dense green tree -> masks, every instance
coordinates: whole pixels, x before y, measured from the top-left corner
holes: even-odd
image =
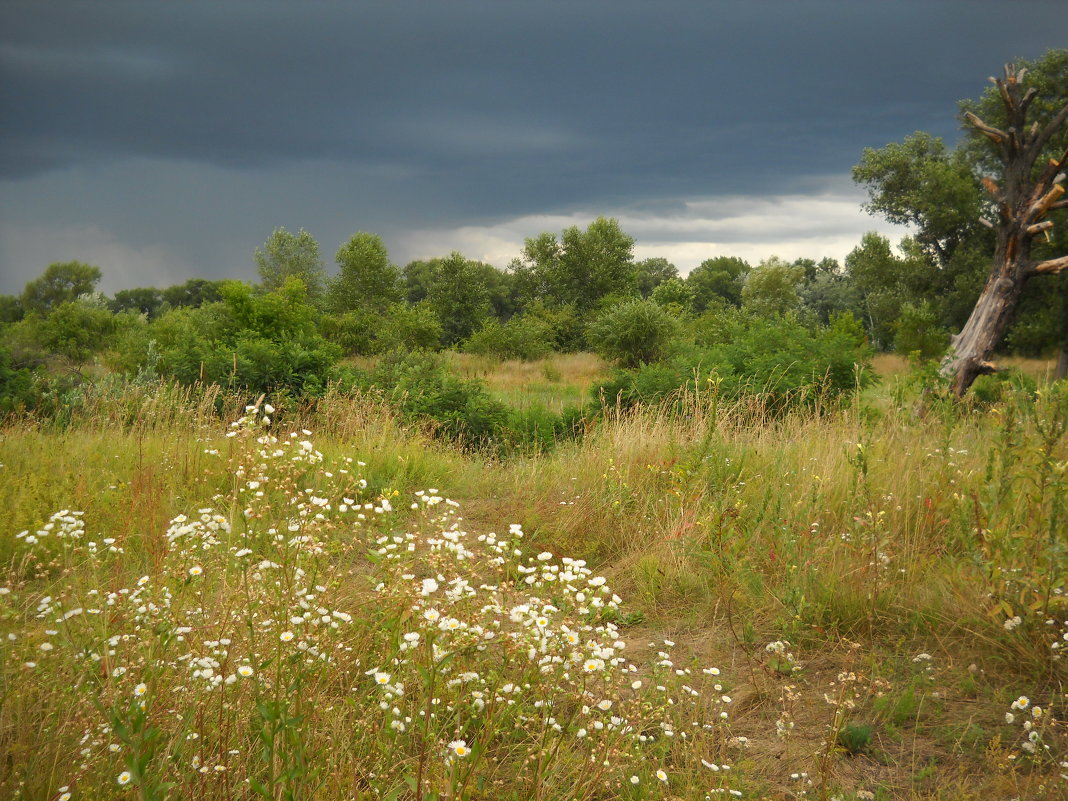
[[[405,265],[401,271],[401,280],[404,298],[410,304],[419,303],[427,298],[435,260],[414,260]]]
[[[855,284],[844,271],[837,269],[832,271],[817,269],[815,277],[801,285],[798,290],[802,307],[810,312],[821,324],[828,324],[833,316],[848,311],[852,312],[859,318],[863,318],[861,299]]]
[[[400,299],[402,294],[399,269],[390,262],[387,250],[381,238],[374,234],[359,232],[351,237],[337,252],[336,259],[339,269],[338,275],[329,282],[329,305],[335,312],[343,312],[359,309],[381,312]]]
[[[155,365],[160,374],[171,376],[185,383],[201,381],[249,389],[254,392],[286,391],[296,393],[316,392],[324,388],[329,369],[341,355],[341,349],[323,338],[316,325],[319,313],[311,303],[302,279],[291,275],[276,291],[262,292],[243,282],[225,281],[220,288],[221,302],[194,308],[178,308],[164,314],[149,327],[148,338],[155,342],[158,355]],[[141,357],[141,365],[149,363],[150,354],[146,350]]]
[[[262,247],[255,250],[254,257],[263,286],[268,291],[278,291],[290,276],[296,276],[306,285],[308,298],[316,305],[322,302],[326,286],[326,276],[317,241],[303,227],[294,235],[280,226],[272,232]]]
[[[210,303],[220,302],[221,298],[220,290],[223,282],[197,278],[192,278],[181,284],[174,285],[161,290],[162,301],[171,308],[187,307],[192,308],[197,308]]]
[[[458,252],[454,252],[449,257],[435,261],[428,290],[428,300],[442,327],[442,343],[449,348],[465,339],[482,326],[490,311],[489,295],[479,264],[468,260]]]
[[[376,333],[381,327],[381,315],[364,309],[358,309],[341,313],[326,313],[319,318],[319,332],[329,341],[340,347],[344,355],[348,356],[373,354],[376,350]]]
[[[527,305],[538,300],[554,305],[572,305],[583,311],[595,308],[608,295],[626,296],[639,294],[633,258],[634,239],[623,232],[617,220],[599,217],[583,231],[577,225],[566,229],[558,240],[554,234],[546,233],[527,239],[521,257],[512,264],[522,304]]]
[[[871,231],[863,236],[860,244],[846,256],[845,268],[856,310],[875,348],[889,350],[895,338],[895,322],[906,304],[918,305],[924,301],[927,281],[934,274],[929,262],[918,247],[912,247],[908,239],[904,240],[901,254],[895,253],[888,238]]]
[[[76,261],[51,264],[40,277],[26,284],[21,299],[22,306],[27,311],[46,313],[60,304],[72,302],[82,295],[93,292],[102,277],[101,270],[97,267]]]
[[[510,272],[501,270],[490,264],[472,261],[473,268],[486,288],[492,314],[501,321],[506,321],[518,311],[518,301],[516,280],[514,275]]]
[[[979,178],[973,173],[973,165],[963,151],[949,149],[942,140],[924,132],[916,132],[900,143],[891,143],[880,149],[865,148],[861,161],[853,170],[853,179],[867,187],[870,199],[864,208],[894,223],[912,225],[916,230],[915,239],[938,266],[944,267],[950,263],[958,247],[981,231],[979,219],[982,207]]]
[[[560,305],[552,306],[542,301],[537,301],[525,307],[522,316],[526,324],[537,327],[547,332],[552,350],[563,353],[579,351],[586,346],[585,331],[588,320],[572,305]]]
[[[83,364],[111,347],[116,336],[123,330],[145,324],[137,312],[112,313],[107,306],[92,295],[82,295],[76,300],[58,304],[45,314],[30,312],[23,319],[4,328],[1,340],[19,366],[35,367],[46,363],[57,356],[76,364]]]
[[[924,301],[919,304],[907,303],[903,306],[897,319],[894,323],[894,349],[899,353],[917,357],[922,360],[931,360],[941,358],[949,342],[949,332],[939,325],[935,309],[929,301]]]
[[[162,290],[153,287],[125,289],[116,292],[109,306],[113,312],[133,311],[145,315],[149,318],[156,317],[164,301]]]
[[[797,310],[800,304],[799,288],[804,280],[805,273],[803,267],[793,265],[773,255],[762,262],[748,274],[742,290],[742,307],[755,314],[764,316],[781,315]]]
[[[677,277],[672,277],[657,285],[652,292],[650,299],[661,306],[678,313],[692,310],[694,305],[694,293],[692,287],[685,281]]]
[[[76,301],[57,305],[45,319],[41,330],[42,344],[50,353],[65,357],[75,363],[83,363],[107,347],[121,324],[129,319],[129,315],[116,315],[96,304]]]
[[[5,323],[12,323],[21,320],[25,312],[21,300],[18,296],[10,295],[0,295],[0,324]]]
[[[686,276],[686,284],[692,289],[694,298],[694,309],[699,313],[716,304],[718,300],[724,300],[735,306],[741,306],[742,290],[746,277],[752,268],[747,262],[739,258],[722,256],[707,259]]]
[[[423,350],[430,351],[440,348],[443,335],[443,327],[428,299],[415,304],[401,303],[394,304],[381,319],[375,338],[376,352],[383,353],[394,351],[410,352]]]
[[[4,348],[0,346],[0,415],[31,407],[34,400],[34,374],[32,370],[17,365],[9,352]]]
[[[650,298],[657,287],[669,280],[679,278],[679,273],[677,267],[665,258],[659,257],[654,257],[640,261],[635,264],[635,272],[637,288],[642,298]]]
[[[912,251],[922,256],[925,263],[922,280],[913,275],[906,281],[898,281],[888,276],[885,281],[898,285],[899,295],[910,287],[913,294],[900,297],[901,302],[919,303],[926,299],[937,298],[936,309],[940,325],[962,326],[979,291],[993,245],[993,233],[979,222],[983,207],[980,182],[967,155],[960,150],[950,150],[941,139],[918,131],[900,143],[893,143],[881,149],[866,149],[860,163],[853,170],[854,179],[866,185],[870,199],[865,209],[894,223],[911,225],[914,230]]]

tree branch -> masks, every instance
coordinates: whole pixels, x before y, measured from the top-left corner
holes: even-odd
[[[1068,256],[1063,256],[1058,258],[1039,262],[1033,265],[1029,272],[1033,274],[1043,274],[1056,275],[1068,268]]]
[[[1029,235],[1033,236],[1043,231],[1051,230],[1054,226],[1054,222],[1051,220],[1047,220],[1028,226],[1026,230]]]
[[[1066,150],[1059,159],[1050,158],[1042,172],[1035,182],[1035,187],[1040,191],[1044,191],[1044,187],[1048,185],[1058,184],[1064,181],[1065,177],[1062,172],[1068,159],[1068,150]]]
[[[1045,144],[1068,119],[1068,104],[1066,104],[1050,122],[1041,131],[1031,144],[1030,149],[1034,152],[1036,156]],[[1064,164],[1063,157],[1060,163]]]
[[[1015,83],[1015,73],[1009,70],[1012,65],[1005,65],[1006,80],[996,79],[996,85],[1011,120],[1015,109],[1015,105],[1012,97],[1009,91],[1008,85],[1010,82]]]
[[[1029,211],[1028,219],[1035,220],[1039,220],[1049,211],[1052,206],[1066,191],[1063,184],[1055,184],[1050,190],[1033,205]]]
[[[1025,93],[1020,103],[1021,115],[1026,118],[1028,107],[1038,94],[1038,90],[1032,86]],[[1037,129],[1037,126],[1033,126],[1032,136]]]
[[[999,129],[989,125],[982,121],[978,116],[971,112],[965,112],[965,117],[967,121],[975,127],[983,134],[999,145],[1003,144],[1007,138],[1007,134]]]

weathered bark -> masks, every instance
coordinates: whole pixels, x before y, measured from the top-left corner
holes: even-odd
[[[996,232],[996,246],[988,280],[965,326],[951,341],[951,348],[941,367],[942,374],[951,380],[951,390],[961,397],[978,376],[996,370],[989,360],[1011,321],[1025,283],[1032,275],[1057,273],[1068,267],[1068,256],[1035,263],[1030,255],[1033,236],[1048,232],[1054,222],[1043,219],[1050,211],[1065,207],[1063,182],[1068,161],[1068,152],[1049,162],[1035,181],[1031,179],[1032,169],[1044,146],[1068,117],[1067,105],[1040,131],[1036,125],[1026,127],[1027,110],[1036,94],[1035,89],[1023,90],[1022,83],[1025,71],[1017,72],[1012,65],[1005,65],[1005,79],[995,81],[1007,110],[1010,124],[1005,131],[989,125],[971,113],[965,114],[968,121],[998,146],[1003,169],[1002,184],[985,177],[982,184],[997,204],[998,219],[992,226]]]

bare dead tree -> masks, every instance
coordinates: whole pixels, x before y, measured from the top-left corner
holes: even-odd
[[[1026,122],[1028,109],[1038,93],[1036,89],[1023,87],[1026,70],[1016,70],[1015,65],[1007,64],[1004,79],[991,78],[997,87],[1006,109],[1009,125],[1003,130],[989,125],[971,112],[965,115],[969,123],[998,146],[1002,166],[1001,185],[989,177],[983,179],[983,185],[997,206],[997,222],[982,221],[996,231],[996,244],[989,277],[969,318],[960,333],[952,338],[950,350],[941,367],[942,374],[951,380],[951,389],[958,397],[963,395],[979,375],[994,372],[995,367],[989,360],[1011,320],[1025,283],[1032,275],[1057,274],[1068,267],[1068,255],[1044,260],[1033,260],[1030,256],[1033,238],[1050,230],[1054,223],[1046,216],[1052,211],[1068,207],[1068,199],[1064,199],[1068,151],[1049,161],[1036,178],[1032,178],[1034,165],[1048,142],[1068,118],[1068,104],[1043,127],[1034,122],[1029,128]]]

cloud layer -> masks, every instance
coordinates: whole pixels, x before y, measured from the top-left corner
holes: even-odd
[[[168,258],[167,281],[195,275],[249,277],[252,250],[278,225],[311,229],[328,250],[357,229],[381,232],[401,255],[435,241],[492,241],[536,223],[616,214],[632,224],[641,248],[697,255],[704,244],[755,248],[768,240],[767,216],[778,209],[783,242],[844,241],[855,229],[828,200],[827,175],[840,182],[866,146],[880,146],[918,129],[953,137],[955,100],[977,94],[1002,61],[1064,45],[1062,0],[1031,0],[1010,12],[996,0],[899,0],[893,3],[769,0],[742,3],[701,0],[578,0],[534,3],[451,0],[447,3],[293,3],[274,0],[166,3],[6,2],[0,10],[0,203],[0,291],[12,291],[47,266],[37,260],[79,247],[85,260],[114,255],[104,241],[144,256],[144,280],[158,280],[157,258]]]

